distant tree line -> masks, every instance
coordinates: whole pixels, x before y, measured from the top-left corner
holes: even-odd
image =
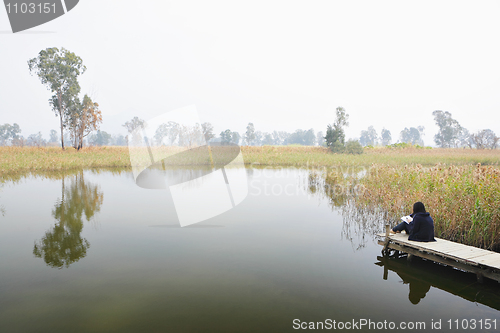
[[[162,145],[189,145],[200,144],[204,138],[206,142],[216,142],[255,146],[270,145],[286,145],[295,144],[307,146],[319,145],[328,147],[334,152],[348,152],[354,153],[362,151],[361,147],[381,145],[386,146],[392,144],[392,133],[387,129],[383,128],[379,135],[373,126],[369,126],[367,130],[361,131],[359,139],[345,140],[344,128],[349,125],[348,120],[349,116],[343,107],[337,107],[334,123],[327,126],[325,137],[322,131],[315,132],[312,128],[308,130],[298,129],[291,133],[283,131],[264,132],[256,131],[254,124],[249,123],[244,134],[228,129],[220,132],[219,136],[214,134],[213,125],[207,122],[191,127],[172,122],[160,125],[156,131],[154,138],[155,144]],[[465,147],[481,149],[497,149],[499,139],[491,129],[482,130],[472,134],[451,117],[450,112],[434,111],[433,114],[439,130],[434,139],[437,146],[445,148],[450,147]],[[425,128],[421,126],[415,127],[405,127],[400,133],[397,142],[423,146],[424,144],[423,137]],[[88,144],[93,145],[127,145],[127,138],[122,135],[113,136],[103,131],[98,131],[89,137]],[[123,125],[130,134],[139,126],[143,126],[146,122],[137,116]]]
[[[296,144],[310,146],[318,144],[323,145],[324,141],[322,132],[315,133],[314,129],[304,130],[299,129],[291,133],[280,131],[266,132],[256,131],[253,123],[249,123],[246,128],[246,132],[242,135],[238,132],[227,129],[223,131],[217,136],[214,132],[214,128],[212,124],[208,122],[192,126],[188,126],[170,121],[170,122],[159,125],[155,132],[153,143],[157,145],[191,146],[201,144],[205,142],[218,142],[222,144],[231,144],[257,146],[266,145],[285,145]],[[137,127],[145,126],[146,122],[138,117],[135,117],[123,125],[127,130],[129,134],[127,140]]]
[[[440,147],[446,148],[453,147],[465,147],[481,149],[496,149],[498,146],[499,137],[490,129],[484,129],[474,133],[470,133],[467,129],[463,127],[453,118],[451,113],[447,111],[436,110],[432,113],[439,128],[438,132],[434,138],[435,143]]]
[[[0,145],[16,145],[17,142],[21,136],[20,137],[21,130],[18,124],[16,122],[12,125],[5,123],[7,124],[1,125],[0,126]]]
[[[500,139],[492,130],[488,129],[481,130],[475,133],[471,133],[465,128],[460,125],[458,121],[452,118],[452,114],[447,111],[436,110],[432,114],[434,117],[435,122],[439,129],[438,133],[434,137],[434,141],[437,146],[443,148],[456,148],[461,147],[465,148],[490,149],[494,149],[498,148],[498,143]],[[391,144],[392,139],[390,131],[384,128],[379,136],[372,125],[366,130],[361,131],[359,141],[362,146],[375,146],[380,144],[384,146]],[[424,145],[423,138],[425,128],[422,126],[414,127],[404,128],[400,133],[398,142],[422,146]]]
[[[12,125],[7,123],[0,126],[0,146],[35,146],[39,147],[44,146],[48,143],[43,137],[41,132],[34,134],[29,135],[27,139],[21,135],[21,131],[20,127],[16,122]]]
[[[313,129],[306,130],[298,129],[291,133],[284,131],[280,131],[266,132],[256,131],[253,123],[249,123],[246,128],[246,131],[243,137],[243,144],[252,146],[271,145],[286,145],[295,144],[299,145],[312,146],[323,142],[316,140],[318,139]]]
[[[103,120],[99,106],[86,94],[81,101],[77,95],[81,92],[77,77],[86,71],[81,58],[65,49],[50,48],[40,51],[39,56],[28,61],[30,73],[37,75],[41,81],[53,94],[49,100],[50,105],[60,120],[60,136],[56,130],[51,130],[48,142],[44,139],[41,132],[23,137],[18,123],[0,125],[0,145],[31,146],[60,145],[64,150],[65,142],[71,142],[74,148],[79,149],[85,144],[99,146],[111,145],[116,146],[126,146],[131,138],[136,128],[146,126],[146,122],[137,116],[123,124],[129,135],[113,135],[98,129]],[[188,126],[171,121],[160,125],[155,131],[151,144],[162,145],[194,146],[208,142],[219,142],[223,144],[233,144],[254,146],[269,145],[285,145],[324,146],[336,153],[362,153],[363,147],[381,145],[386,146],[392,143],[391,131],[383,128],[379,135],[372,125],[366,130],[361,131],[359,139],[345,140],[345,127],[349,126],[349,116],[344,108],[339,106],[335,111],[334,123],[327,125],[326,134],[321,131],[316,133],[312,128],[308,130],[298,129],[291,133],[284,131],[263,132],[256,130],[253,123],[248,123],[244,134],[227,129],[216,135],[212,124],[207,122]],[[458,147],[484,149],[496,149],[500,138],[491,130],[487,128],[472,134],[457,122],[448,111],[435,110],[432,114],[439,131],[434,137],[435,144],[441,148]],[[403,128],[397,142],[423,146],[424,126]]]
[[[49,134],[49,138],[47,141],[40,132],[30,135],[26,138],[21,134],[21,130],[19,125],[15,123],[11,125],[7,123],[0,126],[0,146],[32,146],[36,147],[53,146],[57,146],[61,147],[61,140],[56,130],[52,129]],[[126,138],[122,134],[114,135],[108,134],[107,132],[98,130],[98,131],[90,135],[86,139],[82,140],[84,144],[92,146],[126,146],[127,144]],[[65,132],[63,141],[67,142],[71,141],[71,135]]]
[[[367,130],[361,131],[359,141],[362,146],[375,146],[379,145],[386,146],[391,144],[392,140],[392,135],[390,131],[384,128],[383,128],[379,136],[373,126],[369,126]],[[410,144],[415,145],[424,145],[423,138],[425,128],[421,126],[416,127],[404,128],[400,133],[398,142]]]

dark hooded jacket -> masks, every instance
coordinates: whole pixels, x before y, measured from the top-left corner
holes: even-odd
[[[410,233],[408,239],[409,240],[425,242],[435,241],[434,236],[434,227],[433,220],[428,212],[422,213],[424,212],[420,212],[411,215],[413,220],[409,225]]]

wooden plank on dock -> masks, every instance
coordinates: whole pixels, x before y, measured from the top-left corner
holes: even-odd
[[[492,252],[479,249],[462,248],[452,252],[446,252],[444,253],[450,254],[454,256],[470,260],[472,260],[475,258],[484,256],[492,254],[490,253]]]
[[[476,259],[480,264],[491,267],[499,267],[500,265],[500,258],[497,256],[493,254],[494,255],[489,255],[481,257]]]
[[[435,242],[420,242],[408,240],[408,235],[404,233],[387,235],[382,233],[377,235],[385,240],[378,243],[382,245],[388,244],[386,247],[439,262],[472,272],[492,278],[500,282],[500,253],[490,251],[446,240],[437,238]]]

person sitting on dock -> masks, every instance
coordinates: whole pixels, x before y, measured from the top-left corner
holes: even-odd
[[[433,220],[428,212],[426,212],[424,204],[421,202],[416,202],[413,206],[413,214],[409,215],[414,219],[409,223],[403,222],[391,229],[392,233],[398,233],[404,230],[409,234],[408,240],[416,241],[427,242],[435,241],[434,236],[434,227]]]

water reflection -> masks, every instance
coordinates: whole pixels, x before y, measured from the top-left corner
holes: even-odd
[[[103,201],[103,194],[100,190],[99,186],[85,181],[83,171],[69,178],[69,185],[64,176],[62,179],[62,195],[60,200],[56,204],[51,214],[57,221],[53,228],[46,232],[44,237],[35,243],[33,250],[33,254],[38,258],[42,258],[48,266],[59,268],[68,267],[73,263],[85,257],[90,246],[90,244],[86,239],[81,237],[81,232],[83,228],[83,219],[90,221],[94,218],[95,214],[99,212]]]
[[[368,242],[371,230],[377,230],[369,211],[362,211],[345,201],[346,205],[336,210],[352,208],[351,220],[343,220],[327,204],[328,200],[315,196],[312,201],[304,193],[274,197],[264,195],[264,182],[255,181],[252,185],[263,192],[251,196],[238,208],[204,223],[185,228],[160,223],[177,223],[176,216],[171,211],[166,221],[164,208],[173,208],[167,197],[157,198],[154,190],[146,191],[136,186],[131,172],[119,175],[104,170],[98,174],[89,170],[65,175],[62,194],[62,178],[47,180],[29,178],[14,187],[5,188],[2,197],[7,208],[6,223],[0,223],[0,332],[45,331],[204,331],[265,331],[282,332],[290,330],[293,318],[315,322],[330,317],[346,322],[362,316],[378,322],[386,320],[389,312],[380,304],[389,304],[394,317],[403,320],[427,320],[468,316],[472,318],[497,318],[500,305],[499,291],[476,284],[475,277],[441,273],[441,267],[436,265],[420,268],[418,260],[407,264],[406,259],[392,259],[382,268],[373,264],[382,247]],[[270,185],[297,186],[292,168],[280,173],[271,170],[266,174]],[[91,219],[100,219],[103,225],[95,239],[85,234],[89,227],[85,208],[79,205],[84,201],[95,202]],[[79,250],[59,243],[67,239],[86,251],[87,255],[75,264]],[[350,243],[338,239],[340,232],[356,246],[367,242],[365,250],[351,251]],[[41,201],[36,209],[22,210],[23,203]],[[409,303],[409,293],[418,295],[419,303],[415,306]],[[307,171],[298,170],[303,184],[307,187]],[[38,230],[38,234],[26,241],[26,230]],[[35,258],[32,252],[35,238],[41,259]],[[49,219],[41,230],[37,227],[46,212]],[[257,169],[246,169],[254,171],[256,180],[266,180]],[[44,262],[50,267],[66,267],[67,262],[72,269],[49,269]],[[383,268],[387,266],[387,281],[382,279]],[[48,200],[39,200],[39,193],[47,194]],[[431,286],[427,292],[418,282]],[[102,191],[106,191],[106,202],[102,202]],[[76,255],[65,257],[66,249]],[[52,201],[58,197],[67,204]]]
[[[375,264],[384,268],[383,279],[388,280],[389,271],[396,273],[402,283],[408,286],[408,301],[414,305],[421,304],[423,299],[427,296],[433,287],[460,297],[469,301],[482,304],[500,311],[500,292],[497,282],[489,280],[482,284],[478,283],[475,275],[418,258],[409,263],[406,256],[394,251],[391,256],[376,257],[379,261]],[[354,251],[360,250],[376,240],[376,234],[383,232],[385,223],[394,224],[398,222],[390,219],[387,213],[376,207],[363,204],[357,200],[362,188],[356,187],[359,183],[355,172],[350,174],[333,171],[318,172],[314,170],[309,170],[306,183],[308,193],[325,199],[332,210],[341,212],[343,221],[341,233],[343,239],[350,241]]]
[[[341,208],[343,222],[342,229],[342,238],[350,241],[354,250],[358,250],[366,247],[368,243],[372,243],[376,242],[376,235],[382,231],[388,220],[385,214],[381,210],[371,207],[360,206],[356,203],[355,198],[350,198]]]
[[[1,216],[5,216],[5,208],[0,202],[0,214]],[[3,181],[0,177],[0,193],[1,193],[3,186]],[[1,199],[1,195],[0,197]]]
[[[418,304],[427,294],[432,287],[439,289],[460,297],[469,301],[482,304],[500,311],[500,292],[497,287],[498,283],[494,281],[485,280],[485,283],[478,283],[475,275],[458,270],[415,257],[410,263],[405,255],[400,256],[398,252],[391,256],[378,256],[375,264],[384,268],[383,279],[388,281],[388,271],[394,271],[404,283],[409,285],[409,290],[408,299],[413,304]]]
[[[139,174],[136,180],[136,184],[141,187],[147,189],[166,189],[170,186],[189,182],[189,185],[193,187],[200,187],[203,183],[203,176],[207,175],[213,172],[212,168],[208,166],[198,166],[195,168],[186,169],[174,168],[163,168],[160,161],[158,165],[154,165],[147,168]]]
[[[319,196],[327,201],[332,210],[337,210],[341,212],[343,217],[342,238],[350,241],[352,246],[355,251],[364,248],[370,242],[374,242],[377,234],[384,230],[384,226],[388,219],[387,215],[380,209],[359,204],[356,200],[358,196],[364,189],[359,183],[359,177],[364,173],[363,169],[359,170],[355,168],[346,168],[346,170],[339,169],[324,170],[320,171],[314,170],[308,172],[307,181],[307,190],[309,194]]]

